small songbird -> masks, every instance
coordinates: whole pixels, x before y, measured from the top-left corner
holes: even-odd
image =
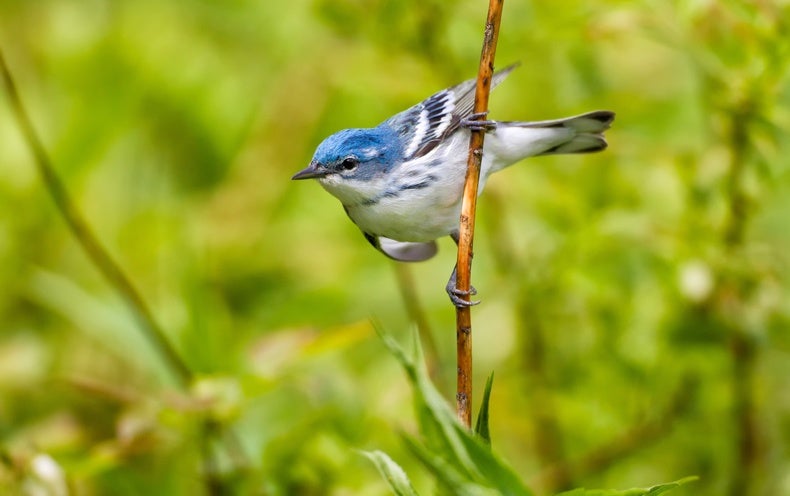
[[[328,137],[318,146],[308,167],[294,175],[292,179],[317,179],[324,189],[340,200],[346,213],[373,246],[390,258],[401,261],[421,261],[431,258],[437,252],[436,239],[448,235],[458,244],[459,221],[471,130],[486,130],[478,193],[482,192],[489,175],[528,157],[553,154],[597,152],[608,147],[603,135],[616,116],[611,111],[595,111],[569,118],[531,122],[511,122],[480,120],[484,115],[472,114],[476,81],[472,79],[436,93],[418,104],[390,118],[373,128],[342,130]],[[456,307],[477,304],[462,298],[468,294],[455,289],[455,269],[445,289]],[[515,65],[493,74],[492,89],[514,69]]]

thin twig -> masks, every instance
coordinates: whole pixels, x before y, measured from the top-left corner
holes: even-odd
[[[471,287],[471,266],[473,251],[473,241],[477,194],[482,159],[485,131],[480,130],[471,132],[459,230],[456,288],[460,293],[468,295]],[[467,305],[456,309],[457,353],[457,416],[465,426],[471,427],[472,378],[472,336],[471,311]],[[475,96],[474,113],[483,113],[487,110],[497,42],[504,0],[489,0],[489,7],[479,68]]]
[[[84,219],[69,195],[63,183],[55,171],[51,161],[33,126],[23,105],[13,78],[0,49],[0,69],[13,112],[24,137],[34,157],[36,165],[45,186],[61,215],[72,233],[93,263],[110,284],[124,299],[137,319],[145,335],[176,375],[180,383],[186,384],[192,379],[192,373],[170,342],[139,293],[130,280],[101,244]]]

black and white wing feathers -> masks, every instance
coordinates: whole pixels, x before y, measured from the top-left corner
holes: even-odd
[[[385,123],[397,130],[404,139],[404,160],[408,160],[422,156],[434,149],[441,141],[452,134],[459,126],[462,119],[470,115],[473,109],[476,83],[476,79],[471,79],[436,93],[420,103],[390,118]],[[493,75],[491,85],[492,89],[500,83],[518,64],[514,64],[498,72]]]

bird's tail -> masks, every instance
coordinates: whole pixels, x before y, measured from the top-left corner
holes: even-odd
[[[493,131],[489,132],[486,142],[486,147],[490,147],[497,159],[492,170],[497,170],[527,157],[542,155],[597,152],[606,149],[607,143],[603,134],[610,126],[615,116],[614,112],[599,110],[572,117],[554,120],[527,122],[497,122]]]
[[[568,118],[546,121],[511,123],[519,127],[565,130],[570,130],[574,132],[571,138],[563,142],[555,144],[543,151],[539,155],[595,152],[603,150],[608,146],[604,137],[603,132],[609,128],[615,117],[614,113],[610,111],[595,111]]]

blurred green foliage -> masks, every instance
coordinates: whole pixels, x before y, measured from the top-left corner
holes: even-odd
[[[375,334],[369,318],[406,340],[417,304],[438,350],[429,354],[431,370],[445,397],[453,396],[454,316],[442,288],[455,258],[449,239],[436,259],[399,272],[367,244],[336,202],[316,184],[290,183],[322,138],[340,128],[374,125],[437,90],[475,74],[487,2],[322,0],[275,2],[243,0],[3,0],[0,4],[0,45],[49,154],[90,225],[134,282],[197,378],[189,388],[180,388],[115,291],[99,274],[58,217],[3,95],[0,103],[0,272],[0,493],[97,494],[382,494],[388,490],[371,463],[354,449],[381,450],[405,470],[420,495],[433,486],[395,430],[416,431],[408,383]],[[480,204],[473,280],[485,302],[474,310],[476,391],[496,369],[490,424],[494,448],[539,495],[577,487],[636,487],[697,473],[701,480],[673,491],[672,495],[790,495],[790,338],[790,84],[790,6],[784,0],[657,0],[600,2],[507,0],[498,50],[499,66],[521,60],[524,66],[492,94],[492,118],[549,119],[600,108],[618,112],[607,152],[591,156],[534,158],[491,179]],[[407,312],[398,285],[411,280],[412,313]]]

